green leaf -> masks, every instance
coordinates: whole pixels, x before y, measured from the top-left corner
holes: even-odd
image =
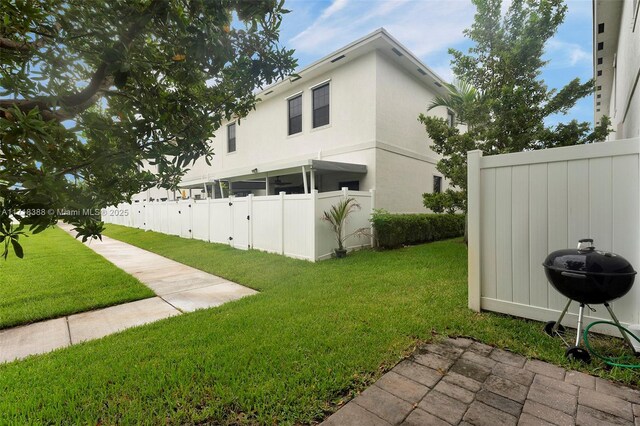
[[[15,253],[18,258],[23,258],[24,255],[22,246],[21,246],[17,240],[18,239],[11,239],[11,243],[13,247]]]
[[[2,2],[9,12],[0,17],[3,38],[23,40],[25,31],[55,35],[41,38],[43,45],[36,55],[2,55],[3,69],[12,71],[0,75],[0,96],[38,101],[38,108],[2,105],[3,112],[0,118],[0,199],[13,210],[36,211],[40,213],[15,219],[37,234],[62,219],[76,222],[86,240],[99,238],[102,228],[95,223],[96,218],[59,216],[58,209],[94,209],[118,204],[152,187],[174,188],[178,186],[188,166],[204,156],[206,161],[214,154],[209,142],[225,117],[236,115],[243,117],[253,110],[257,101],[253,93],[266,82],[292,74],[296,64],[292,52],[278,46],[279,28],[284,10],[283,1],[184,2],[144,0],[131,2],[25,1]],[[158,160],[165,167],[159,174],[143,170],[149,160]],[[0,221],[6,249],[11,244],[6,237],[11,233],[10,224]],[[97,81],[113,81],[116,87],[95,91]],[[70,120],[62,122],[54,113],[59,111]],[[265,59],[251,63],[256,55]],[[235,12],[241,20],[232,23]]]

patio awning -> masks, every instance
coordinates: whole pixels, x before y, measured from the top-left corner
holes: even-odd
[[[183,182],[180,186],[181,188],[200,187],[205,183],[220,181],[236,182],[237,181],[252,181],[258,179],[264,179],[269,176],[282,176],[301,173],[302,167],[309,171],[314,171],[316,175],[322,175],[330,173],[342,173],[367,174],[367,166],[363,164],[350,163],[312,159],[305,159],[303,160],[282,162],[251,166],[224,172],[212,173],[204,177]]]
[[[319,160],[310,160],[310,169],[316,171],[316,173],[321,174],[329,172],[342,172],[346,173],[367,174],[367,167],[366,165],[350,163],[338,162]]]

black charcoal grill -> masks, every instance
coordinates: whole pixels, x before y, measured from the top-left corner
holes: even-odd
[[[575,346],[568,347],[565,354],[569,358],[589,362],[590,358],[588,351],[579,346],[582,335],[582,324],[585,305],[604,304],[614,322],[620,327],[620,323],[608,303],[623,296],[628,293],[634,283],[636,272],[628,261],[622,257],[613,253],[596,250],[591,239],[580,239],[577,249],[567,249],[555,251],[548,255],[543,264],[547,278],[553,287],[564,296],[568,297],[568,301],[558,320],[548,322],[545,326],[545,332],[552,336],[564,333],[564,327],[560,324],[573,300],[580,304],[578,319],[577,334]],[[627,335],[622,331],[623,336],[629,345],[633,347]]]

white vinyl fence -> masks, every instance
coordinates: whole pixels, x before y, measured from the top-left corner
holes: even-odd
[[[305,194],[262,196],[233,197],[221,199],[139,202],[111,207],[105,210],[102,218],[104,222],[116,224],[217,243],[225,243],[239,249],[256,249],[281,254],[290,257],[314,261],[329,258],[337,246],[336,237],[329,224],[321,219],[323,212],[346,197],[355,198],[362,208],[353,213],[347,221],[345,235],[359,228],[370,228],[370,216],[374,207],[374,191],[349,191],[345,188],[341,191]],[[371,245],[371,234],[354,236],[345,243],[349,250]]]
[[[580,238],[593,238],[596,248],[614,252],[628,259],[637,271],[640,267],[640,157],[640,138],[631,140],[617,141],[529,152],[482,157],[480,150],[468,153],[469,265],[469,308],[476,310],[489,310],[543,321],[556,320],[567,299],[555,290],[547,281],[542,264],[547,255],[554,250],[575,247]],[[611,304],[621,323],[640,323],[640,277],[626,296]],[[597,313],[587,311],[586,321],[610,317],[602,305],[596,305]],[[577,302],[566,318],[566,325],[575,326],[577,319]]]

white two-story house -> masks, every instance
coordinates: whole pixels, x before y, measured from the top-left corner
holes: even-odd
[[[422,199],[422,193],[444,190],[446,184],[436,167],[438,156],[431,151],[428,136],[418,118],[436,94],[445,94],[444,81],[386,31],[381,28],[298,71],[296,76],[271,85],[257,95],[261,100],[247,117],[226,123],[217,131],[212,141],[215,155],[210,166],[202,159],[192,166],[182,182],[182,191],[171,194],[163,190],[153,190],[139,197],[174,199],[178,197],[215,198],[253,194],[257,196],[285,193],[307,193],[314,189],[323,192],[339,190],[344,187],[361,191],[375,189],[376,207],[395,212],[426,212]],[[454,122],[452,114],[442,107],[429,112]]]

